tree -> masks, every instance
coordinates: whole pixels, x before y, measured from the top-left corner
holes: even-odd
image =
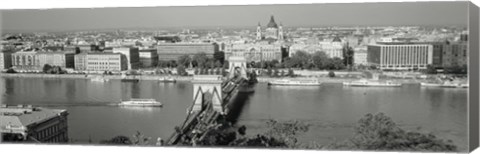
[[[267,72],[268,76],[271,76],[272,74],[272,70],[269,66],[269,68],[267,68]]]
[[[270,66],[274,68],[280,68],[280,65],[278,64],[280,64],[278,60],[275,59],[270,62]]]
[[[303,51],[297,51],[296,53],[292,55],[290,59],[288,59],[288,64],[285,64],[289,67],[303,68],[303,66],[309,63],[310,63],[311,57],[307,52]]]
[[[328,76],[331,77],[335,77],[335,73],[333,71],[329,71]]]
[[[461,65],[463,66],[457,65],[451,65],[453,66],[449,66],[444,68],[444,72],[450,74],[467,74],[468,70],[467,65]]]
[[[327,69],[334,70],[344,69],[345,67],[344,63],[343,65],[343,60],[337,57],[335,57],[333,58],[326,61],[328,61],[326,65],[327,65]]]
[[[178,64],[181,65],[188,67],[192,61],[192,58],[188,55],[183,55],[179,57],[178,60]]]
[[[215,67],[217,68],[222,67],[222,63],[221,62],[217,60],[215,63]]]
[[[222,76],[226,76],[227,75],[227,71],[223,68],[221,68],[221,74]]]
[[[293,69],[289,68],[291,69],[288,69],[288,74],[287,75],[291,77],[294,77],[294,73]]]
[[[133,138],[132,143],[135,145],[148,145],[151,138],[152,137],[147,137],[143,135],[143,134],[138,131],[137,131],[135,135],[133,135]]]
[[[432,134],[425,134],[417,132],[409,132],[402,129],[396,125],[391,118],[382,113],[375,114],[377,115],[367,114],[364,117],[360,119],[354,129],[355,133],[353,137],[342,143],[335,143],[326,147],[330,149],[344,149],[367,150],[379,150],[383,151],[387,150],[404,151],[421,151],[444,152],[456,152],[458,148],[449,141],[445,142],[444,140],[438,139]]]
[[[342,50],[343,54],[343,63],[344,65],[349,67],[353,66],[354,60],[354,51],[352,47],[351,48],[348,44],[344,46],[343,46]]]
[[[169,67],[174,67],[172,68],[177,67],[177,62],[175,60],[171,60],[170,62],[169,60]]]
[[[228,69],[229,67],[229,62],[228,61],[224,61],[223,66],[224,69]]]
[[[194,73],[196,75],[198,75],[200,72],[199,68],[195,68]]]
[[[133,144],[131,140],[128,137],[124,136],[117,136],[109,140],[104,140],[100,141],[100,144],[118,145],[131,145]]]
[[[262,63],[260,60],[259,62],[255,62],[254,68],[262,68]]]
[[[159,60],[157,64],[157,67],[160,68],[164,68],[169,66],[168,62],[167,61]]]
[[[225,59],[225,53],[221,51],[217,52],[216,51],[213,55],[215,61],[219,61],[222,65],[224,63]]]
[[[214,68],[210,68],[209,73],[210,75],[214,75],[215,71],[215,69]]]
[[[436,74],[437,72],[436,68],[435,67],[431,65],[427,65],[427,67],[425,71],[426,74]]]
[[[279,76],[279,72],[278,68],[275,68],[274,71],[273,77],[278,77]]]
[[[206,67],[206,65],[208,58],[206,54],[207,53],[201,52],[196,54],[195,54],[192,59],[193,62],[196,67]]]
[[[206,67],[207,68],[215,68],[215,64],[214,60],[209,58],[208,60],[207,58]]]
[[[325,69],[327,66],[327,62],[328,64],[329,59],[328,55],[324,52],[322,51],[321,51],[314,53],[314,55],[312,57],[313,64],[314,64],[316,68],[321,69]]]
[[[186,71],[184,66],[182,65],[178,65],[177,68],[177,74],[183,76],[189,75],[188,74]]]
[[[53,67],[51,65],[47,64],[46,63],[43,67],[43,69],[42,69],[44,73],[50,73],[50,72]]]
[[[280,75],[281,77],[285,76],[285,71],[283,70],[281,70]]]
[[[17,71],[16,71],[12,68],[8,68],[10,69],[7,69],[6,73],[17,73]]]

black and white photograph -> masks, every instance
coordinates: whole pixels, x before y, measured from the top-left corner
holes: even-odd
[[[417,2],[386,2],[234,5],[113,7],[30,9],[0,9],[0,122],[1,144],[107,146],[118,147],[167,147],[315,150],[320,151],[425,152],[460,153],[469,152],[478,146],[478,101],[478,80],[478,66],[470,66],[472,60],[478,64],[478,6],[468,1]],[[475,86],[470,84],[471,70],[476,70]],[[477,123],[471,123],[472,115],[476,115]],[[472,44],[471,38],[476,39],[476,49]],[[474,86],[477,92],[472,94],[470,86]],[[470,110],[472,103],[476,103],[476,109]],[[469,131],[473,125],[477,130]],[[474,100],[470,96],[477,95]]]

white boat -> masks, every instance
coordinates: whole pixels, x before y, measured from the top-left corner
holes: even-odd
[[[389,81],[384,82],[376,81],[362,80],[358,80],[360,81],[343,82],[344,87],[345,86],[362,87],[400,87],[401,85],[400,83],[396,83]]]
[[[421,85],[423,87],[433,87],[450,88],[467,88],[470,86],[466,83],[464,84],[456,83],[447,82],[441,83],[426,83],[422,82]]]
[[[158,81],[163,82],[175,82],[177,81],[173,78],[169,77],[161,77],[161,79],[160,77]]]
[[[459,88],[469,88],[469,84],[467,83],[463,83],[465,84],[459,84]]]
[[[429,83],[421,82],[421,84],[420,82],[421,86],[426,87],[440,87],[444,84],[438,83]]]
[[[268,85],[272,85],[287,86],[319,86],[323,83],[315,79],[282,79],[280,80],[269,81],[268,84]]]
[[[92,80],[90,81],[97,82],[106,82],[110,80],[102,77],[95,77],[90,79]]]
[[[162,105],[162,103],[157,101],[154,99],[132,99],[128,101],[123,101],[118,105],[121,106],[131,106],[148,107],[161,107]]]

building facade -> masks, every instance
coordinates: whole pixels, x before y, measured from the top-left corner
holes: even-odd
[[[11,54],[13,53],[9,52],[0,52],[0,71],[2,71],[2,70],[10,68],[12,65],[12,61]]]
[[[443,58],[445,45],[449,42],[446,41],[444,42],[378,42],[377,44],[397,45],[401,45],[416,44],[428,44],[432,45],[433,50],[432,51],[432,65],[437,68],[439,68],[443,67]]]
[[[343,59],[343,47],[344,45],[339,38],[338,38],[331,41],[327,41],[319,42],[322,48],[322,51],[326,53],[330,58],[335,58],[335,57]]]
[[[72,52],[37,52],[37,54],[36,55],[39,67],[43,67],[46,64],[48,64],[52,66],[58,66],[62,68],[74,68],[74,53]]]
[[[141,49],[139,52],[140,61],[141,65],[142,68],[149,67],[155,67],[157,65],[158,61],[158,57],[157,50],[155,49]]]
[[[16,70],[32,71],[36,71],[41,70],[41,67],[39,66],[39,62],[37,58],[36,52],[29,52],[22,51],[18,52],[12,53],[11,57],[12,59],[12,67]]]
[[[269,61],[276,60],[280,62],[282,61],[282,46],[279,44],[227,44],[225,47],[225,59],[229,59],[229,57],[233,56],[237,56],[244,57],[246,61],[250,62]]]
[[[426,69],[427,65],[431,65],[433,60],[433,46],[429,44],[411,44],[395,45],[378,44],[374,45],[369,45],[367,48],[367,60],[369,65],[374,65],[383,70],[405,70]]]
[[[447,43],[443,45],[443,52],[442,56],[443,66],[444,67],[463,66],[468,64],[468,55],[467,48],[468,50],[467,42],[454,42],[450,43]]]
[[[125,55],[118,53],[81,53],[83,54],[79,54],[75,55],[75,70],[80,71],[87,71],[102,72],[107,71],[118,72],[123,71],[128,69],[128,63],[127,58]]]
[[[363,48],[355,48],[354,51],[354,64],[358,66],[358,65],[362,65],[366,66],[368,64],[367,57],[367,49]]]
[[[205,53],[208,57],[213,58],[213,54],[218,51],[218,45],[214,43],[161,43],[157,45],[158,60],[161,61],[165,61],[178,60],[179,57],[183,55],[190,55],[192,56],[199,53]]]
[[[67,119],[68,113],[66,110],[39,108],[28,106],[9,106],[3,105],[0,109],[0,131],[2,138],[3,142],[28,142],[51,143],[64,143],[68,142],[68,128]]]
[[[139,49],[135,47],[120,47],[118,48],[113,48],[112,51],[114,53],[119,53],[125,55],[127,59],[127,66],[128,70],[134,69],[138,69],[140,66],[140,62]]]
[[[320,42],[316,44],[294,44],[290,46],[289,51],[289,55],[290,57],[299,51],[304,51],[310,54],[314,54],[315,52],[322,51],[326,53],[330,58],[334,58],[335,57],[343,59],[343,43],[340,41],[323,41],[325,42]]]

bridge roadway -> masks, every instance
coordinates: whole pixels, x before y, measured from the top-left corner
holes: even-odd
[[[166,145],[185,145],[185,144],[194,146],[197,141],[201,141],[209,131],[212,131],[221,121],[226,121],[233,107],[235,102],[234,100],[236,96],[238,96],[240,84],[247,81],[243,78],[237,78],[224,81],[221,83],[222,103],[222,111],[215,110],[213,101],[214,97],[216,91],[208,92],[203,94],[203,100],[200,110],[194,111],[193,109],[195,105],[195,99],[200,96],[195,96],[192,106],[189,108],[186,119],[180,126],[175,128],[175,132],[167,140]]]

